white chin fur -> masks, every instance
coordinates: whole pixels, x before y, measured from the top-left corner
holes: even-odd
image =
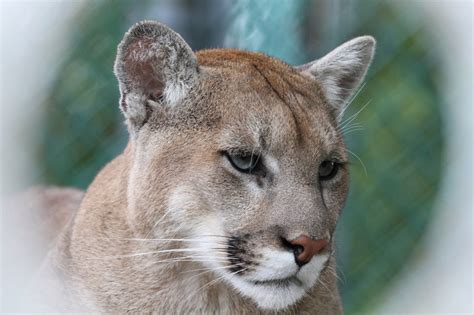
[[[327,255],[321,255],[313,258],[309,263],[304,266],[297,272],[295,281],[290,281],[279,284],[256,284],[248,278],[261,278],[256,275],[246,276],[233,275],[227,272],[223,273],[227,281],[243,295],[253,300],[260,308],[270,310],[281,310],[295,303],[305,295],[307,291],[315,285],[321,271],[329,256]],[[272,276],[266,271],[266,275],[271,276],[266,279],[268,280],[280,279],[282,277]],[[293,259],[292,265],[287,265],[287,270],[293,270],[296,265]],[[275,269],[281,269],[280,265]]]
[[[303,297],[306,291],[304,287],[291,283],[279,286],[280,285],[257,285],[240,278],[237,276],[228,275],[227,280],[243,295],[250,298],[262,309],[275,310],[281,310],[293,304],[301,298]]]

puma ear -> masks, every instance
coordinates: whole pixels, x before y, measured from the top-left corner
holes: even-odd
[[[118,48],[114,68],[114,72],[118,80],[121,95],[120,104],[121,109],[127,119],[127,122],[132,129],[138,129],[145,123],[153,109],[159,106],[175,106],[185,97],[191,87],[196,83],[198,74],[198,65],[196,56],[180,35],[160,23],[152,21],[144,21],[136,24],[128,30]]]
[[[362,82],[373,57],[376,43],[375,39],[370,36],[361,36],[353,39],[341,45],[323,57],[319,59],[301,66],[297,67],[298,70],[315,78],[320,84],[330,105],[334,108],[338,121],[340,121],[347,106],[353,95]]]

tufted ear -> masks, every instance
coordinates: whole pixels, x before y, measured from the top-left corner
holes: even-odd
[[[370,36],[361,36],[353,39],[341,45],[323,57],[319,59],[301,66],[297,67],[298,70],[315,78],[320,84],[330,105],[334,108],[339,122],[347,105],[353,95],[362,82],[373,57],[376,43],[375,39]]]
[[[197,82],[198,70],[197,58],[191,49],[180,35],[160,23],[152,21],[142,21],[130,28],[119,45],[114,67],[114,71],[118,80],[121,95],[120,106],[126,118],[131,131],[138,129],[144,124],[153,110],[159,106],[176,106],[185,97],[189,90]]]

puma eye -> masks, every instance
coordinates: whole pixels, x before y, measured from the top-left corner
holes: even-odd
[[[255,173],[261,171],[262,167],[260,160],[260,155],[254,153],[244,152],[239,153],[235,154],[226,152],[226,155],[232,166],[236,169],[241,172],[248,173]]]
[[[319,169],[319,179],[323,181],[329,180],[333,178],[337,173],[339,169],[340,164],[337,163],[332,161],[324,161],[320,164]]]

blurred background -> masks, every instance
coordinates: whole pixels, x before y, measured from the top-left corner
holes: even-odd
[[[473,65],[472,61],[473,3],[468,1],[282,0],[226,0],[84,1],[1,1],[1,164],[2,170],[1,195],[3,199],[32,185],[45,184],[86,188],[100,169],[124,149],[128,137],[118,105],[118,87],[112,71],[116,48],[124,33],[134,23],[145,18],[161,21],[180,33],[193,49],[232,47],[264,52],[294,65],[302,64],[321,56],[352,37],[369,34],[378,40],[376,55],[365,83],[344,117],[353,124],[344,135],[352,155],[350,195],[337,231],[340,287],[346,313],[472,313],[473,189]],[[9,311],[22,285],[14,275],[15,258],[2,245],[2,310]],[[15,227],[2,219],[2,241],[14,237]]]

